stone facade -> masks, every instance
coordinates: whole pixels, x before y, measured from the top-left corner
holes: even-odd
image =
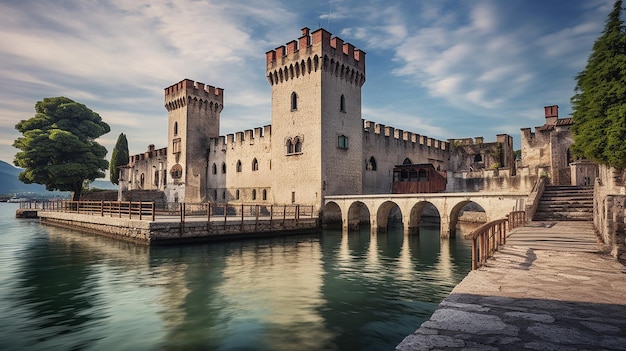
[[[523,128],[521,135],[521,150],[522,154],[521,167],[528,167],[530,174],[548,177],[551,184],[558,185],[567,185],[571,184],[571,175],[570,164],[573,160],[569,150],[570,147],[573,143],[573,136],[570,128],[573,123],[572,118],[566,118],[560,119],[558,116],[558,106],[554,105],[544,107],[545,117],[545,124],[535,128],[534,134],[530,128]]]
[[[266,53],[266,76],[272,91],[272,124],[223,136],[219,135],[220,112],[223,108],[223,90],[185,79],[165,89],[165,106],[169,114],[167,147],[160,149],[150,146],[147,152],[131,157],[128,167],[122,170],[120,183],[121,195],[126,189],[163,190],[169,202],[233,202],[267,204],[296,204],[311,205],[320,210],[325,196],[351,194],[388,194],[392,192],[393,170],[397,164],[430,164],[441,173],[475,160],[475,155],[468,156],[465,148],[452,150],[449,142],[363,120],[361,114],[361,88],[366,81],[365,53],[323,29],[312,31],[305,27],[299,38]],[[502,167],[512,167],[512,137],[500,134],[496,143],[487,148],[487,143],[476,148],[488,164],[498,163]]]

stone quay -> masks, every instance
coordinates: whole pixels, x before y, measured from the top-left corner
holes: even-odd
[[[418,350],[626,350],[626,267],[612,256],[600,251],[591,222],[529,222],[527,226],[516,229],[510,233],[506,244],[485,265],[469,274],[438,307],[430,319],[412,334],[406,337],[395,349],[405,351]]]

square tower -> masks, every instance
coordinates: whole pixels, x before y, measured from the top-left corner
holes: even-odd
[[[272,187],[274,203],[288,203],[311,204],[320,209],[324,195],[360,194],[362,190],[362,143],[363,123],[361,117],[361,88],[365,81],[365,53],[322,29],[312,32],[307,28],[303,28],[301,37],[266,53],[266,76],[272,88],[272,157],[274,176]]]
[[[166,195],[169,202],[200,202],[206,200],[207,157],[209,145],[209,139],[219,136],[220,113],[223,108],[223,89],[217,88],[185,79],[165,89],[165,107],[168,112],[168,132],[167,163],[168,167],[166,187]]]

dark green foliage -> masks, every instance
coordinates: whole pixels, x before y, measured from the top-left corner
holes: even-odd
[[[576,93],[571,99],[573,110],[574,124],[572,128],[574,135],[574,143],[571,148],[574,154],[603,164],[622,169],[626,166],[626,34],[621,16],[622,8],[622,0],[617,0],[608,18],[602,34],[594,44],[592,52],[588,60],[586,68],[576,76],[577,85],[575,89]]]
[[[120,133],[112,153],[110,164],[110,179],[111,183],[115,184],[119,184],[119,173],[117,167],[127,165],[129,161],[129,157],[128,144],[127,139],[124,133]]]
[[[21,120],[15,127],[24,136],[17,138],[12,145],[20,150],[15,156],[14,165],[25,169],[19,174],[19,180],[27,184],[36,183],[45,185],[47,190],[71,191],[75,200],[79,198],[84,180],[92,181],[105,175],[104,171],[108,166],[108,162],[104,159],[107,149],[93,140],[110,131],[109,125],[102,121],[100,116],[84,105],[63,97],[53,97],[38,101],[35,106],[36,115],[28,120]]]

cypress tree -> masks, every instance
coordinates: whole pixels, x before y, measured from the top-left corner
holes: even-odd
[[[575,95],[571,99],[574,123],[572,129],[574,136],[574,143],[571,148],[574,154],[607,165],[621,169],[626,168],[626,36],[623,23],[621,19],[622,7],[622,0],[617,0],[612,11],[609,15],[602,34],[595,42],[586,66],[576,77]]]
[[[127,165],[129,161],[129,157],[128,144],[127,139],[124,133],[120,133],[112,153],[110,164],[110,181],[114,184],[119,184],[119,173],[117,167]]]

